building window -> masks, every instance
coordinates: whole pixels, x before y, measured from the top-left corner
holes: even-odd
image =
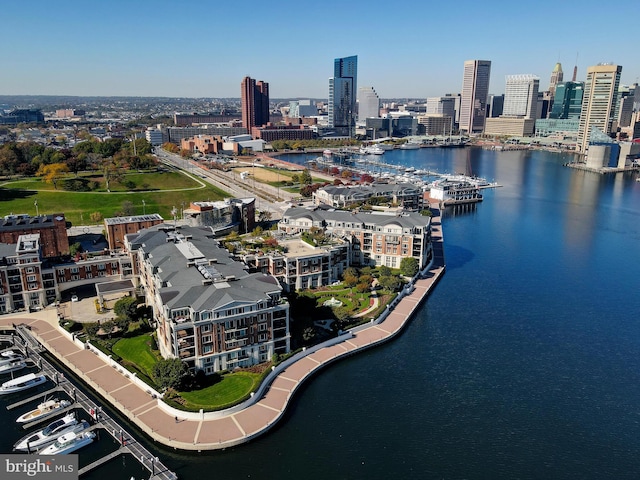
[[[201,326],[201,331],[204,332],[210,332],[212,330],[212,326],[209,324]],[[208,312],[204,312],[208,315],[210,313]]]
[[[26,273],[34,273],[35,271],[36,270],[32,267],[29,267],[25,269]]]
[[[213,350],[213,346],[211,345],[204,345],[202,350],[203,354],[207,354],[212,352]]]
[[[206,335],[202,337],[202,343],[212,343],[212,336],[210,335]]]
[[[27,277],[27,281],[30,282],[35,282],[36,280],[36,276],[34,275],[28,275]]]

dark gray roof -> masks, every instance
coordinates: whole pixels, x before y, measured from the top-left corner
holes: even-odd
[[[379,212],[375,213],[361,212],[357,213],[349,211],[339,210],[327,210],[316,208],[309,209],[292,207],[286,210],[283,215],[284,223],[288,219],[295,219],[308,218],[313,222],[332,222],[357,223],[362,227],[366,224],[380,226],[395,224],[405,228],[427,227],[430,222],[430,217],[424,216],[417,212],[403,213],[391,213]]]
[[[160,293],[162,300],[170,309],[190,306],[196,311],[215,309],[233,302],[247,302],[254,303],[268,298],[268,294],[282,291],[276,278],[258,273],[250,274],[243,263],[234,260],[226,249],[220,247],[209,228],[183,227],[176,230],[164,223],[141,231],[132,242],[150,256],[146,260],[157,269],[157,274],[166,286],[161,288]]]

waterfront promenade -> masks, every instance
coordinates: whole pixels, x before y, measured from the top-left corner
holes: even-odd
[[[433,264],[409,285],[401,299],[378,320],[360,326],[328,342],[299,353],[273,371],[269,381],[249,400],[241,405],[221,412],[197,413],[179,412],[164,404],[151,389],[142,387],[132,380],[130,373],[119,368],[112,362],[90,349],[84,348],[66,332],[59,327],[55,307],[32,314],[7,315],[6,323],[27,324],[38,341],[70,369],[155,441],[170,447],[185,450],[215,450],[245,443],[270,430],[283,415],[294,394],[304,381],[325,366],[339,359],[387,341],[399,334],[442,275],[445,269],[440,217],[433,217],[432,222],[432,234],[434,253]]]

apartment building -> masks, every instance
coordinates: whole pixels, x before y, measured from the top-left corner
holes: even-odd
[[[48,258],[63,256],[69,254],[69,245],[64,214],[43,215],[31,216],[27,214],[5,215],[0,222],[0,243],[16,244],[21,236],[25,235],[36,234],[40,234],[40,245],[43,257]]]
[[[350,265],[351,243],[338,239],[327,245],[314,246],[300,239],[292,239],[279,242],[284,251],[259,252],[243,255],[243,261],[253,270],[269,274],[278,279],[285,291],[290,292],[297,290],[327,286],[339,280],[346,269]]]
[[[402,258],[411,256],[419,260],[420,269],[426,267],[430,262],[433,256],[431,237],[430,218],[415,212],[397,214],[393,213],[359,213],[330,209],[293,207],[286,210],[278,225],[280,230],[292,235],[311,230],[314,227],[323,230],[325,234],[335,238],[340,238],[350,243],[350,266],[385,265],[392,268],[399,268]]]
[[[325,204],[338,208],[342,208],[362,202],[365,202],[372,198],[387,198],[399,207],[406,210],[421,210],[424,206],[422,189],[411,183],[373,183],[369,185],[346,186],[340,185],[328,185],[318,189],[313,195],[313,200],[316,205]]]
[[[156,226],[126,237],[127,250],[136,256],[140,271],[137,281],[145,296],[147,304],[152,306],[157,323],[158,345],[164,358],[181,358],[192,371],[202,370],[207,374],[239,367],[247,367],[270,360],[274,353],[284,354],[290,350],[289,318],[289,305],[281,298],[282,288],[274,276],[261,273],[249,273],[246,265],[233,259],[228,251],[218,245],[210,228],[176,227],[165,224]]]
[[[131,258],[124,254],[83,254],[76,259],[67,258],[67,260],[58,257],[54,262],[44,256],[41,233],[21,235],[15,244],[0,243],[0,313],[7,313],[18,310],[37,310],[60,300],[63,292],[70,291],[82,286],[121,280],[131,278],[134,273],[134,268]]]

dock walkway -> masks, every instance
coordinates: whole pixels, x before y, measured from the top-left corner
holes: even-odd
[[[128,372],[121,373],[110,363],[102,359],[97,352],[79,346],[70,336],[58,326],[55,310],[38,312],[27,316],[13,315],[11,321],[27,325],[31,334],[66,366],[107,400],[132,422],[157,442],[176,449],[199,451],[222,449],[248,442],[270,430],[283,416],[296,391],[306,379],[332,362],[392,339],[402,331],[418,307],[437,283],[445,271],[440,216],[432,217],[432,238],[435,256],[431,267],[420,275],[409,288],[411,292],[402,297],[381,322],[375,321],[360,326],[326,343],[307,349],[281,364],[269,380],[268,384],[246,403],[220,412],[194,413],[177,411],[166,405],[162,400],[133,382]],[[138,456],[135,442],[127,446]],[[143,458],[149,454],[142,452]]]
[[[41,370],[56,386],[44,392],[38,393],[26,399],[8,406],[7,408],[14,408],[54,392],[64,392],[74,403],[63,411],[67,411],[76,408],[82,408],[94,418],[97,418],[97,423],[90,428],[101,428],[115,438],[121,445],[119,449],[88,466],[81,469],[81,473],[96,467],[124,453],[130,453],[150,471],[152,479],[163,480],[177,480],[177,475],[166,467],[143,446],[123,427],[119,424],[86,395],[78,389],[46,359],[41,354],[41,348],[33,348],[34,343],[38,343],[33,332],[33,327],[22,324],[16,326],[16,334],[13,339],[17,348],[21,349]],[[49,418],[33,422],[24,427],[30,427]]]

